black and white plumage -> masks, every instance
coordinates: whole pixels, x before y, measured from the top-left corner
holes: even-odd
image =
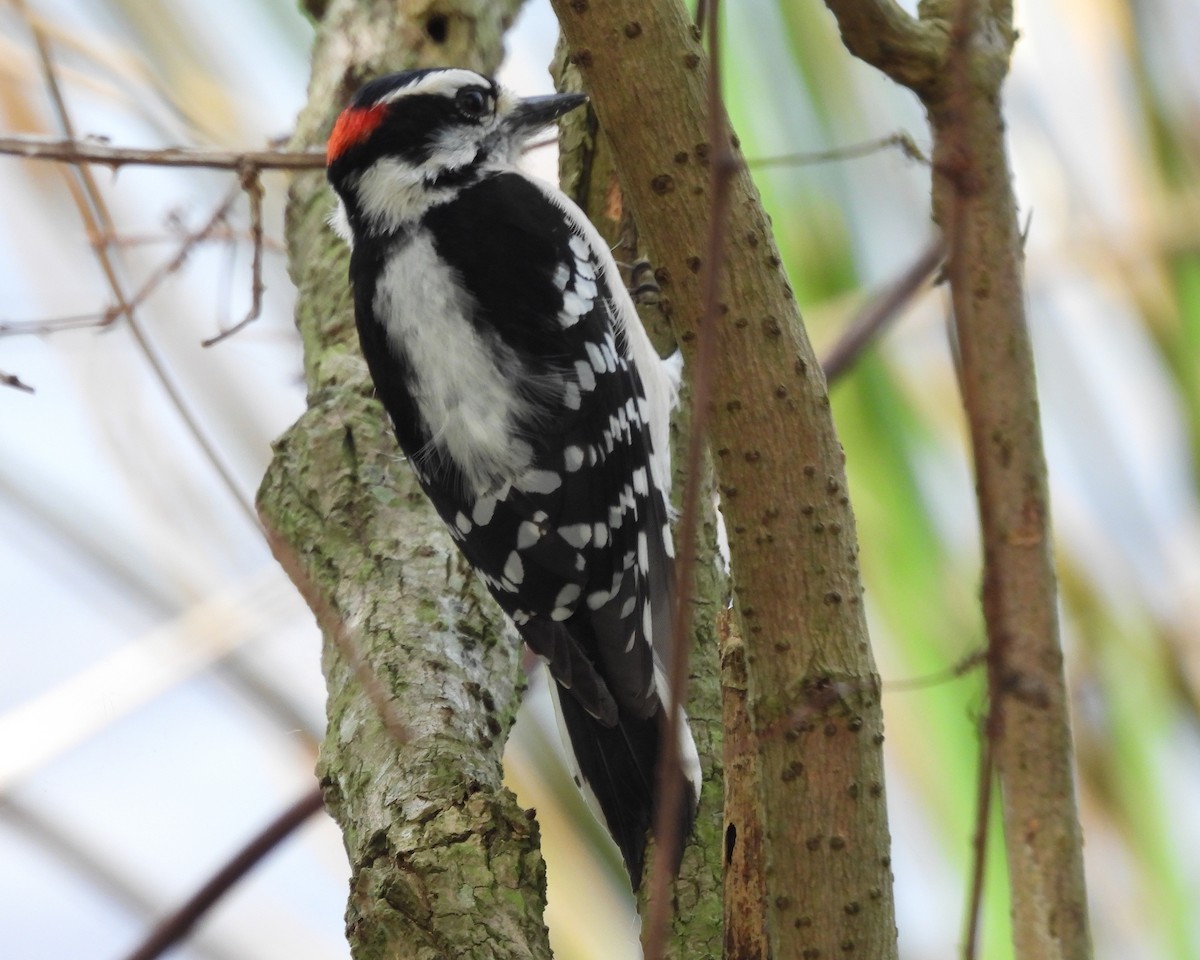
[[[653,820],[660,735],[668,699],[662,667],[670,634],[673,589],[668,426],[678,375],[654,352],[603,240],[581,211],[560,191],[521,172],[515,163],[527,138],[585,100],[571,94],[520,100],[488,78],[460,68],[395,73],[364,86],[336,121],[328,146],[328,176],[341,201],[334,223],[352,245],[350,268],[361,345],[378,393],[420,483],[464,554],[530,647],[546,660],[580,781],[619,846],[635,887],[641,877],[646,836]],[[681,832],[687,833],[699,788],[699,759],[686,724],[680,726],[687,799]]]

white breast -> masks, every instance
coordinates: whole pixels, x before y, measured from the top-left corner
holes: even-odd
[[[431,434],[431,445],[456,462],[471,490],[479,495],[522,472],[529,465],[533,452],[529,444],[515,436],[514,425],[529,415],[528,403],[512,388],[523,381],[519,361],[511,350],[494,338],[485,339],[467,316],[474,305],[453,274],[437,256],[429,234],[418,232],[388,261],[376,288],[374,307],[394,347],[408,358],[413,380],[408,384]]]

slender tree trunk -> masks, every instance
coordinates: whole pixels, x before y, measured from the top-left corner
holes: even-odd
[[[548,958],[550,953],[543,921],[544,875],[535,825],[500,782],[500,755],[522,689],[519,640],[495,627],[500,618],[491,611],[398,453],[358,351],[349,296],[345,247],[325,225],[333,200],[321,174],[297,176],[289,201],[287,227],[290,270],[299,292],[296,317],[304,341],[309,410],[280,441],[259,495],[259,509],[279,559],[310,602],[326,635],[323,663],[329,688],[328,729],[319,767],[327,805],[343,830],[352,875],[346,929],[356,958]],[[443,0],[397,4],[389,0],[334,0],[324,8],[316,39],[308,104],[299,120],[295,146],[323,145],[333,118],[354,89],[369,76],[410,66],[456,63],[491,72],[500,61],[502,33],[519,4],[489,0]]]
[[[918,93],[928,112],[934,140],[933,215],[947,236],[950,253],[949,275],[959,353],[962,393],[971,434],[983,546],[983,607],[987,626],[990,713],[987,733],[1000,781],[1012,898],[1015,948],[1021,960],[1085,960],[1091,955],[1080,829],[1074,791],[1072,747],[1058,621],[1045,458],[1042,445],[1033,357],[1025,316],[1023,249],[1004,138],[1001,92],[1015,38],[1010,0],[926,0],[919,20],[909,17],[891,0],[828,0],[849,50]]]
[[[727,770],[742,762],[761,776],[756,806],[731,806],[739,821],[726,820],[726,861],[739,858],[738,843],[761,832],[765,853],[765,881],[746,881],[760,924],[738,919],[767,933],[770,955],[780,959],[853,956],[885,959],[897,955],[882,769],[882,724],[876,676],[863,615],[853,519],[846,490],[843,457],[832,423],[824,378],[807,340],[753,183],[742,166],[733,178],[720,321],[715,332],[721,362],[715,382],[712,442],[732,551],[733,577],[745,646],[747,733],[725,748]],[[710,208],[705,57],[685,11],[676,0],[609,0],[603,3],[553,0],[566,38],[615,153],[624,188],[657,273],[667,311],[686,352],[691,353],[701,312],[702,258]],[[737,862],[752,871],[764,863]]]

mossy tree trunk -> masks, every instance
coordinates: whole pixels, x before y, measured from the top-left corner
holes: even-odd
[[[309,600],[326,634],[323,664],[329,687],[328,728],[319,767],[328,808],[343,830],[352,875],[346,930],[356,958],[538,958],[551,956],[543,923],[544,873],[535,824],[500,782],[500,757],[521,691],[520,644],[499,622],[400,458],[358,349],[347,282],[347,250],[325,225],[333,201],[322,174],[298,176],[291,191],[287,223],[289,267],[298,290],[297,321],[303,340],[309,410],[279,441],[257,503],[277,556]],[[336,113],[359,84],[371,76],[405,67],[454,63],[490,72],[500,63],[502,34],[519,6],[517,0],[443,0],[397,4],[391,0],[333,0],[321,10],[307,106],[299,120],[295,146],[321,146]]]

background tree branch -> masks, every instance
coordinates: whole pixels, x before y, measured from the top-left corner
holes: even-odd
[[[401,461],[358,350],[346,276],[346,249],[325,224],[333,202],[320,172],[296,178],[288,207],[288,263],[299,292],[296,316],[304,344],[309,411],[279,442],[257,501],[276,555],[309,601],[326,635],[323,665],[329,689],[327,734],[319,766],[327,806],[342,828],[352,873],[347,930],[355,957],[546,958],[550,953],[543,921],[544,875],[534,822],[500,783],[500,754],[522,690],[521,644],[501,629],[440,523]],[[308,104],[297,125],[296,150],[323,144],[333,118],[360,82],[379,73],[411,66],[453,63],[491,72],[500,61],[502,33],[519,5],[485,0],[407,4],[333,0],[317,31]],[[364,669],[380,681],[382,695],[360,680]]]
[[[931,0],[922,5],[921,23],[902,18],[891,0],[854,4],[828,0],[849,50],[917,92],[928,112],[934,139],[932,213],[948,238],[948,271],[958,348],[960,383],[971,436],[983,548],[983,606],[988,635],[989,716],[986,734],[1000,781],[1013,910],[1014,941],[1018,957],[1085,959],[1091,955],[1080,829],[1075,801],[1073,756],[1059,629],[1045,458],[1042,443],[1033,355],[1025,314],[1023,246],[1006,150],[1000,93],[1015,40],[1011,3],[964,0]],[[990,790],[990,776],[983,777],[981,791]]]

